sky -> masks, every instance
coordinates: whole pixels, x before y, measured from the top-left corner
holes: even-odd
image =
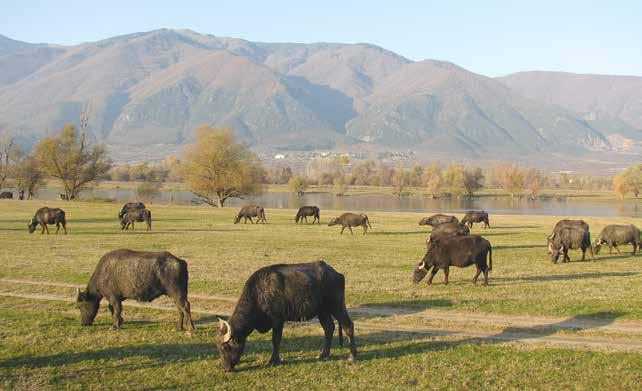
[[[542,70],[642,76],[642,1],[577,1],[573,0],[541,1],[414,1],[339,1],[331,0],[310,2],[292,1],[141,0],[78,1],[74,0],[37,0],[23,1],[1,0],[0,33],[16,40],[70,45],[125,34],[162,28],[187,28],[200,33],[234,37],[263,42],[363,42],[378,45],[413,60],[436,59],[450,61],[471,71],[489,76],[499,76],[519,71]]]

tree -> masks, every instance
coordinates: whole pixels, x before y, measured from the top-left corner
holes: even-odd
[[[395,192],[398,196],[402,196],[405,189],[410,186],[411,178],[411,173],[407,170],[402,167],[403,166],[398,166],[394,171],[392,178],[392,185],[394,186]]]
[[[525,171],[523,175],[523,179],[524,189],[529,197],[534,200],[539,194],[541,186],[542,187],[544,179],[541,173],[537,170],[532,168]]]
[[[462,195],[465,191],[464,180],[464,167],[453,163],[444,171],[443,176],[443,180],[446,187],[451,194],[458,197]]]
[[[21,148],[16,144],[14,138],[9,136],[0,137],[0,189],[8,186],[9,178],[14,175],[15,164],[23,155]]]
[[[501,187],[504,190],[514,197],[516,193],[522,190],[524,186],[524,173],[518,166],[512,163],[499,163],[493,169],[493,174],[495,179]]]
[[[261,189],[260,184],[263,170],[257,156],[241,144],[236,143],[229,129],[217,129],[207,126],[201,126],[197,131],[197,140],[195,144],[189,145],[184,148],[184,159],[182,164],[185,181],[191,192],[195,194],[202,202],[212,206],[223,207],[225,201],[231,198],[241,198],[248,195],[257,194]]]
[[[476,167],[474,168],[466,168],[463,173],[464,177],[464,183],[463,183],[465,191],[468,196],[472,196],[475,192],[484,187],[484,183],[485,177],[481,168]]]
[[[642,191],[642,163],[640,163],[627,168],[620,174],[614,177],[613,183],[615,192],[622,198],[628,193],[632,193],[636,199]]]
[[[347,190],[346,182],[344,177],[343,175],[339,175],[334,178],[333,183],[334,187],[333,188],[335,195],[344,195]]]
[[[434,163],[423,170],[422,179],[423,185],[430,194],[434,198],[438,195],[442,186],[442,171],[441,167],[438,163]]]
[[[38,162],[35,157],[30,155],[26,157],[16,164],[15,171],[15,175],[16,187],[20,195],[21,194],[26,194],[27,199],[31,199],[37,192],[44,183],[44,175],[38,166]]]
[[[142,182],[137,186],[136,191],[137,198],[141,201],[146,202],[151,202],[153,198],[157,197],[160,193],[162,187],[162,183],[155,181],[149,180]]]
[[[292,192],[300,196],[303,195],[304,191],[307,189],[308,185],[306,178],[302,176],[294,176],[289,180],[288,185]]]
[[[90,145],[86,137],[87,119],[83,115],[79,132],[73,124],[66,125],[59,135],[46,138],[40,141],[35,149],[35,157],[38,162],[40,170],[50,177],[57,179],[62,183],[67,201],[75,198],[91,184],[103,178],[109,171],[111,167],[111,162],[107,155],[105,147],[100,144]]]

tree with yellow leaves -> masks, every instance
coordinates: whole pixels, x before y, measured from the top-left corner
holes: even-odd
[[[59,135],[45,138],[37,144],[34,155],[40,169],[44,174],[58,180],[63,184],[65,200],[72,200],[78,197],[79,193],[95,182],[100,180],[108,173],[111,167],[111,162],[103,145],[99,144],[90,145],[86,133],[86,119],[81,118],[81,126],[79,132],[73,124],[66,124]]]
[[[182,165],[185,182],[191,191],[203,202],[212,206],[223,207],[226,200],[233,198],[241,198],[245,196],[258,194],[261,189],[261,178],[263,170],[257,156],[244,146],[235,141],[230,129],[217,129],[207,126],[201,126],[197,131],[197,139],[195,144],[184,147]]]

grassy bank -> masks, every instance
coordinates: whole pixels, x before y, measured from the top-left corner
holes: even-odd
[[[100,256],[112,249],[167,250],[189,261],[190,294],[236,296],[249,275],[258,268],[276,262],[292,263],[323,258],[346,276],[348,305],[419,310],[430,308],[448,311],[510,315],[642,320],[642,256],[629,256],[630,246],[622,246],[623,255],[602,254],[594,261],[552,265],[545,251],[545,238],[558,217],[536,216],[491,216],[491,230],[475,226],[472,232],[482,234],[493,243],[493,270],[489,287],[471,286],[472,269],[451,269],[449,286],[442,285],[443,274],[438,274],[432,287],[411,284],[413,264],[424,254],[427,230],[416,225],[422,215],[411,213],[369,213],[373,229],[364,237],[357,228],[354,236],[338,234],[338,227],[293,224],[293,210],[267,210],[268,225],[231,224],[235,209],[153,205],[153,231],[122,232],[116,218],[120,204],[48,202],[49,206],[60,206],[67,211],[69,236],[28,234],[26,224],[42,201],[1,201],[0,206],[0,278],[85,284]],[[362,358],[355,366],[345,363],[346,349],[335,349],[332,361],[318,363],[313,358],[321,344],[321,329],[316,325],[287,326],[283,343],[285,364],[276,368],[252,368],[268,358],[269,335],[252,334],[241,373],[222,374],[213,345],[214,318],[198,314],[199,329],[191,339],[173,330],[176,313],[126,307],[124,330],[110,331],[107,311],[101,310],[95,327],[80,328],[77,311],[71,303],[0,297],[0,386],[13,387],[100,388],[128,387],[135,388],[248,388],[252,386],[294,388],[400,388],[409,387],[470,389],[481,388],[552,388],[561,389],[612,388],[630,389],[640,385],[642,369],[641,354],[579,351],[477,343],[445,337],[428,337],[405,333],[362,331],[357,335]],[[642,219],[586,217],[594,237],[606,223],[632,223],[642,227]],[[62,293],[71,295],[71,291],[3,284],[0,289],[40,293]],[[321,211],[323,223],[339,211]],[[576,262],[580,255],[573,250],[571,257]],[[209,308],[224,308],[212,302]]]

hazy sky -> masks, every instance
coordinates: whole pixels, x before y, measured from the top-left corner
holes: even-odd
[[[415,60],[430,58],[451,61],[472,71],[492,76],[527,70],[557,70],[570,72],[642,75],[642,1],[474,1],[348,1],[316,1],[310,6],[307,1],[217,1],[111,0],[107,1],[45,0],[14,1],[3,0],[0,15],[0,34],[22,41],[68,44],[97,40],[117,35],[160,28],[188,28],[202,33],[271,42],[366,42],[378,45]]]

